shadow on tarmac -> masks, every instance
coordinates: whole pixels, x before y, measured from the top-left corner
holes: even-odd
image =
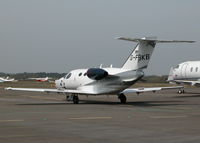
[[[126,105],[137,106],[144,107],[161,106],[169,106],[182,105],[186,105],[184,104],[179,104],[183,102],[184,101],[143,101],[129,102],[125,103],[127,104],[122,104],[119,102],[104,101],[88,100],[80,100],[80,103],[77,105],[94,105],[92,104],[97,105]],[[64,103],[25,103],[15,104],[18,105],[70,105],[74,103],[70,102],[66,102]]]
[[[197,99],[199,97],[200,99],[200,94],[199,93],[187,92],[187,94],[192,94],[190,95],[186,95],[182,94],[179,96],[173,97],[176,98],[192,98],[196,97]]]
[[[84,99],[83,103],[80,104],[95,104],[110,105],[129,105],[136,106],[145,107],[160,106],[169,106],[180,105],[182,105],[177,103],[181,102],[183,101],[142,101],[128,102],[124,104],[121,104],[120,102],[100,101],[95,101],[89,100],[91,101],[85,101]]]

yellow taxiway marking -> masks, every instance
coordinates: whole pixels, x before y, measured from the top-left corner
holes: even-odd
[[[188,116],[184,115],[181,115],[183,116],[150,116],[150,118],[159,119],[169,119],[180,118],[184,118]]]
[[[78,117],[74,118],[69,118],[67,119],[74,120],[89,120],[102,119],[111,119],[113,117]]]
[[[23,120],[0,120],[0,122],[21,122],[25,120]]]

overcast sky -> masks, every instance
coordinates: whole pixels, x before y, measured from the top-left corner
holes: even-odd
[[[133,37],[156,36],[160,39],[174,40],[195,40],[198,42],[191,44],[158,44],[154,52],[148,68],[145,73],[148,75],[161,75],[168,74],[170,67],[182,62],[190,60],[200,60],[200,0],[0,0],[0,72],[18,73],[19,72],[68,72],[73,69],[92,67],[97,67],[101,64],[108,67],[111,63],[115,67],[121,67],[135,45],[135,43],[113,39],[116,37],[122,36],[127,37]]]

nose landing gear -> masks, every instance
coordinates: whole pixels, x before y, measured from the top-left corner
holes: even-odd
[[[184,89],[180,89],[179,91],[178,89],[178,94],[182,94],[185,93]]]

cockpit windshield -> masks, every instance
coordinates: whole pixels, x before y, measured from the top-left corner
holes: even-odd
[[[65,79],[69,79],[71,77],[71,73],[68,73],[65,77]]]
[[[174,67],[174,69],[178,69],[179,67],[179,65],[178,65]]]

